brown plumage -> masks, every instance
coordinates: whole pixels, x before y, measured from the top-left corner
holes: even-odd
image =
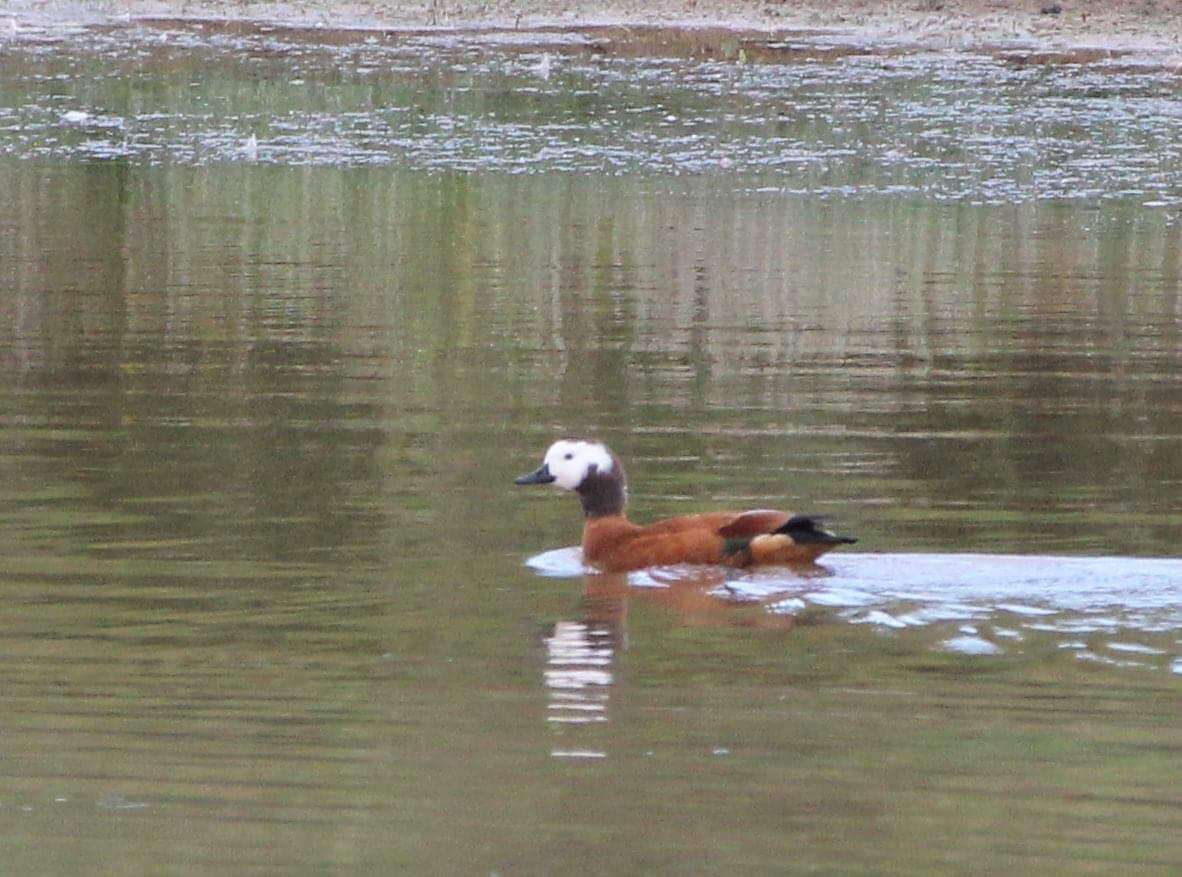
[[[687,563],[741,567],[770,564],[807,564],[838,545],[855,543],[855,539],[837,535],[818,527],[818,518],[765,509],[740,512],[718,512],[674,517],[643,526],[630,522],[625,515],[626,479],[621,463],[602,443],[565,439],[551,446],[540,469],[517,479],[518,484],[554,483],[579,495],[586,519],[582,543],[584,560],[604,572],[619,572],[654,566]]]

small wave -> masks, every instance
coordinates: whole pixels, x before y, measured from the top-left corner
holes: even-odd
[[[762,603],[770,614],[797,616],[811,609],[826,611],[837,621],[874,626],[886,632],[946,626],[954,633],[940,645],[946,650],[973,655],[1002,655],[1039,635],[1057,640],[1056,646],[1076,650],[1079,658],[1117,666],[1162,666],[1178,673],[1182,643],[1175,636],[1182,623],[1182,560],[1157,558],[1036,556],[973,554],[872,554],[842,553],[827,557],[823,564],[808,568],[770,567],[748,570],[678,566],[653,568],[627,574],[628,584],[641,589],[698,586],[724,602]],[[542,553],[526,561],[540,575],[565,578],[598,575],[585,563],[577,546]],[[1140,661],[1117,660],[1097,652],[1136,654]]]

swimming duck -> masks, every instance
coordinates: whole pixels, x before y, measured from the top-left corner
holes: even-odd
[[[551,484],[578,493],[585,517],[582,544],[584,560],[603,572],[620,572],[653,566],[683,563],[723,565],[735,567],[770,564],[807,564],[838,545],[855,543],[856,539],[837,535],[818,526],[819,518],[766,509],[737,512],[719,512],[673,517],[643,527],[629,521],[625,514],[627,487],[625,472],[618,458],[602,442],[574,439],[556,441],[547,451],[540,468],[515,480],[518,485]]]

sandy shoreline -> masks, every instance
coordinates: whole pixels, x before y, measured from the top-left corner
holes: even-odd
[[[353,0],[339,3],[326,0],[271,0],[248,2],[217,0],[111,0],[97,3],[66,0],[9,0],[0,15],[8,19],[6,38],[68,26],[158,22],[163,19],[270,23],[318,30],[488,27],[529,29],[596,25],[686,27],[709,26],[767,33],[803,31],[827,43],[900,50],[982,50],[1027,52],[1033,60],[1091,62],[1116,56],[1182,74],[1182,0],[1022,0],[911,0],[902,3],[855,0],[748,2],[741,0],[611,0],[599,3],[529,0]]]

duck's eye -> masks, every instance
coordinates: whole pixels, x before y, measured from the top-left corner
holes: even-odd
[[[567,452],[564,456],[564,460],[572,460],[573,458],[573,453]]]

